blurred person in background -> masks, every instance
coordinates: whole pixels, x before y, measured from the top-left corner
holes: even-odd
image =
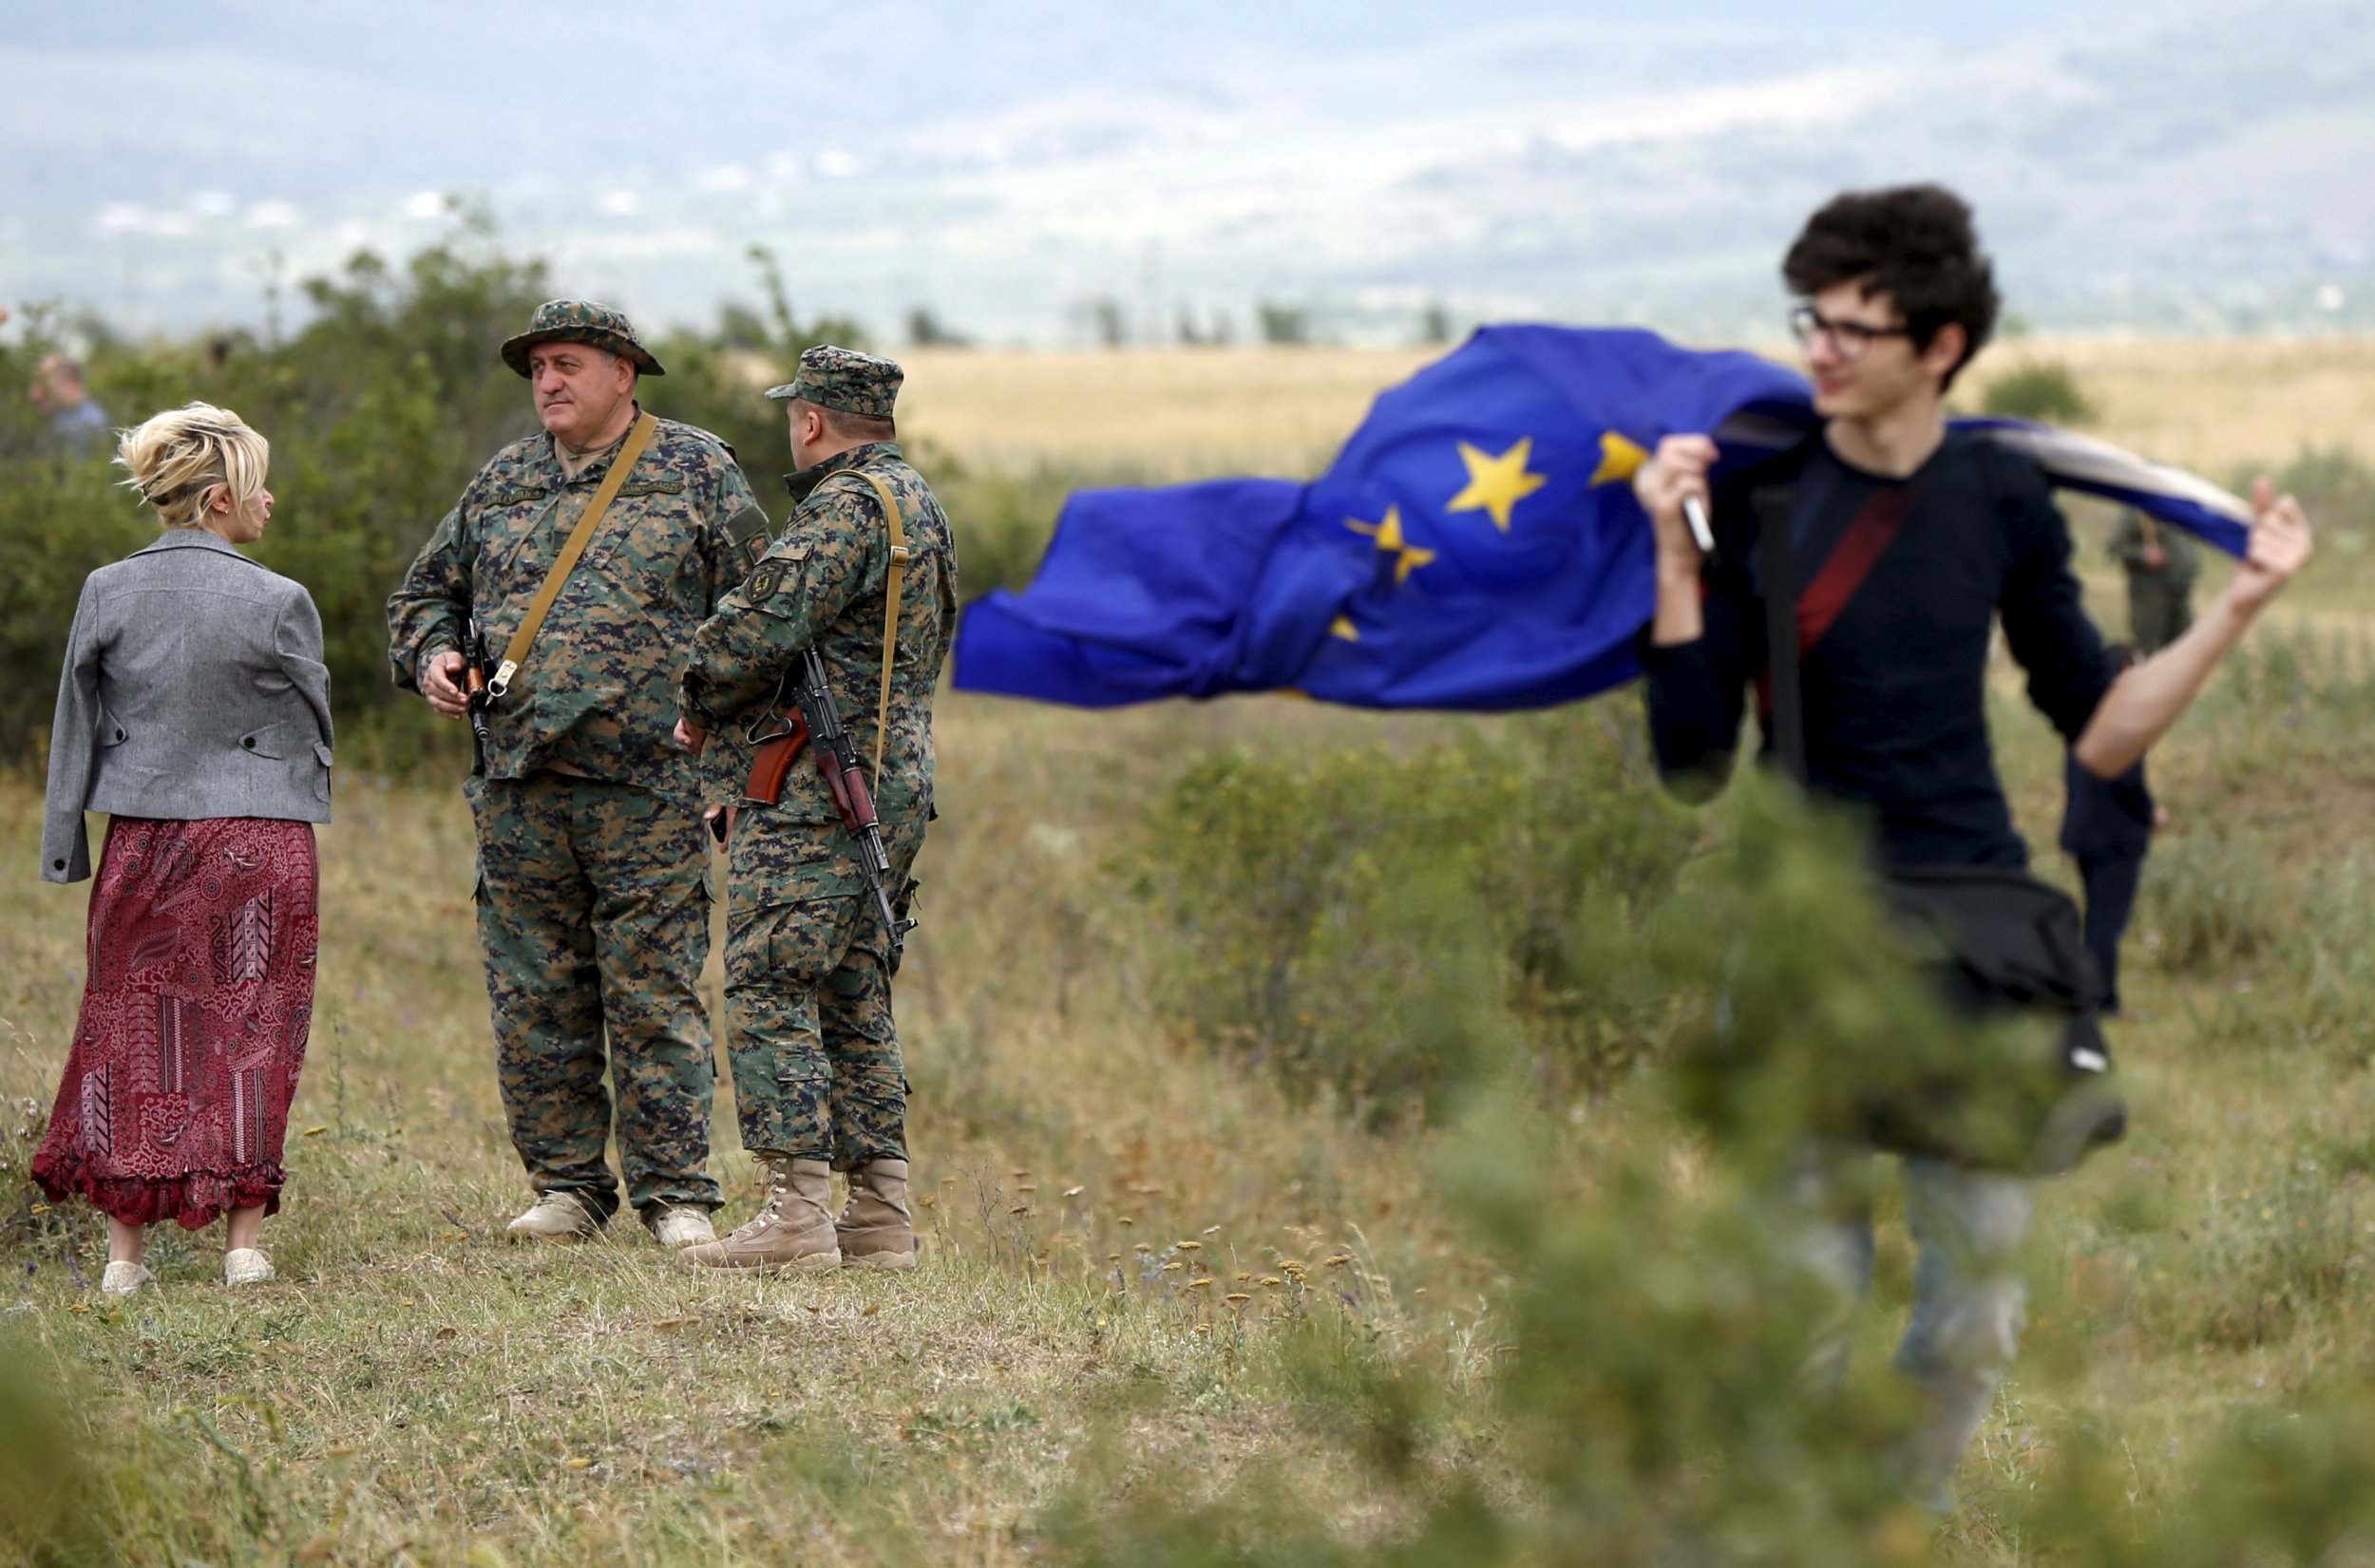
[[[109,435],[109,419],[103,407],[88,394],[79,361],[52,352],[40,361],[28,394],[36,406],[48,417],[52,437],[63,446],[78,449],[94,448]]]
[[[2132,641],[2137,652],[2147,658],[2186,633],[2193,622],[2191,596],[2199,567],[2199,552],[2194,541],[2179,532],[2164,528],[2135,508],[2122,511],[2109,546],[2109,553],[2122,568],[2127,579]]]
[[[708,1241],[721,1191],[708,1168],[714,1070],[708,1011],[695,987],[709,950],[708,838],[700,806],[739,793],[739,778],[709,788],[698,763],[674,743],[676,677],[695,630],[739,579],[768,526],[731,451],[710,432],[642,412],[638,379],[665,373],[622,312],[590,301],[554,300],[500,349],[502,360],[527,382],[543,431],[498,450],[438,524],[387,604],[392,675],[449,720],[471,715],[464,652],[482,633],[489,668],[483,765],[465,784],[479,842],[477,916],[488,987],[499,1080],[510,1133],[538,1198],[507,1226],[514,1239],[562,1240],[600,1232],[621,1200],[605,1155],[615,1125],[606,1068],[617,1085],[616,1128],[627,1201],[664,1246]],[[594,525],[574,563],[563,553],[581,521]]]
[[[2082,609],[2068,528],[2035,463],[1975,435],[1948,431],[1942,407],[1947,387],[1990,336],[2000,301],[1966,205],[1949,190],[1928,185],[1841,194],[1811,217],[1782,265],[1823,427],[1784,461],[1711,483],[1718,445],[1702,433],[1667,436],[1635,477],[1636,493],[1654,522],[1657,598],[1644,649],[1649,725],[1662,776],[1690,798],[1710,796],[1730,770],[1749,693],[1762,689],[1775,645],[1797,649],[1803,757],[1786,760],[1812,794],[1864,820],[1880,874],[2023,873],[2028,860],[1994,765],[1986,706],[1987,649],[1999,621],[2035,705],[2066,739],[2079,765],[2101,780],[2126,774],[2187,708],[2217,662],[2310,555],[2310,528],[2294,499],[2256,486],[2248,556],[2204,620],[2157,655],[2120,674]],[[1902,1162],[1908,1220],[1919,1250],[1912,1313],[1895,1360],[1915,1396],[1915,1414],[1891,1456],[1898,1483],[1928,1507],[1951,1508],[1951,1477],[2014,1352],[2026,1302],[2017,1256],[2034,1210],[2035,1176],[1908,1151]],[[1844,1374],[1851,1307],[1868,1289],[1873,1253],[1872,1140],[1810,1136],[1802,1162],[1777,1194],[1797,1256],[1842,1303],[1822,1364]],[[1768,627],[1766,538],[1788,539],[1795,626]],[[1716,551],[1703,554],[1684,516],[1689,501],[1711,509]],[[1775,710],[1763,709],[1768,755],[1775,749]]]
[[[257,564],[237,547],[260,539],[272,517],[267,442],[230,411],[197,403],[158,415],[122,437],[117,461],[166,530],[155,543],[86,576],[74,616],[51,734],[42,878],[63,883],[91,877],[85,810],[111,816],[88,912],[90,969],[76,1033],[32,1177],[56,1200],[81,1195],[108,1216],[109,1256],[101,1289],[125,1294],[154,1280],[143,1262],[145,1225],[170,1219],[191,1230],[226,1218],[225,1283],[246,1285],[274,1277],[259,1243],[261,1221],[279,1207],[288,1109],[303,1065],[313,1006],[318,922],[314,824],[330,821],[332,721],[320,620],[306,588]]]

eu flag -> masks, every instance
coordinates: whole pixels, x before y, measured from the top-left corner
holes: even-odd
[[[1069,498],[1036,578],[1022,594],[993,593],[966,612],[955,648],[957,687],[1096,708],[1166,697],[1286,690],[1350,706],[1491,710],[1540,707],[1594,694],[1635,676],[1634,639],[1654,607],[1652,539],[1629,481],[1657,441],[1673,432],[1716,432],[1725,466],[1761,462],[1814,426],[1806,385],[1797,374],[1747,352],[1683,350],[1643,330],[1493,326],[1382,395],[1327,471],[1310,483],[1242,478],[1163,488],[1087,490]],[[2087,487],[2164,512],[2134,471],[2103,479],[2100,454],[2151,469],[2116,449],[2086,444],[2098,465]],[[2026,438],[2050,475],[2058,433],[2004,422],[2003,439]]]

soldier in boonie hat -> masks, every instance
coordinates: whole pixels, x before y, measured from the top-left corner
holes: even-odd
[[[769,388],[764,395],[770,399],[794,399],[868,418],[889,419],[904,372],[894,360],[830,345],[809,347],[800,354],[794,381]]]
[[[536,345],[557,341],[581,341],[628,358],[643,375],[664,376],[664,368],[639,342],[628,316],[617,310],[593,301],[558,299],[538,306],[527,331],[504,341],[500,351],[504,363],[524,378],[530,374],[528,353]]]

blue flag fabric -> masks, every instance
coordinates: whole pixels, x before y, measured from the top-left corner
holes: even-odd
[[[1725,467],[1757,462],[1814,427],[1807,387],[1796,373],[1747,352],[1684,350],[1644,330],[1492,326],[1380,398],[1327,471],[1310,483],[1244,478],[1162,488],[1086,490],[1069,499],[1036,579],[1022,594],[993,593],[965,613],[955,652],[957,688],[1098,708],[1168,697],[1286,690],[1350,706],[1493,710],[1541,707],[1594,694],[1637,675],[1633,640],[1654,607],[1652,540],[1629,481],[1657,441],[1673,432],[1717,431]],[[1993,420],[1988,433],[2025,446],[2053,478],[2132,502],[2235,549],[2208,525],[2234,528],[2241,503],[2190,477],[2044,427]],[[2080,480],[2056,472],[2055,457],[2086,469]]]

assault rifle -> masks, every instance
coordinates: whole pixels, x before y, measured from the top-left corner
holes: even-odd
[[[896,915],[884,881],[892,868],[857,748],[841,719],[821,657],[812,647],[804,653],[800,667],[784,677],[793,702],[784,707],[780,691],[775,707],[782,716],[774,733],[748,737],[756,749],[744,798],[747,804],[777,805],[790,768],[804,747],[809,749],[830,790],[844,826],[855,847],[862,874],[885,921],[891,957],[895,962],[906,934],[918,921]]]
[[[484,633],[474,615],[468,620],[464,656],[465,662],[464,682],[468,707],[468,720],[472,734],[472,775],[484,774],[489,733],[486,713],[492,699],[488,690],[487,671],[488,656]]]

